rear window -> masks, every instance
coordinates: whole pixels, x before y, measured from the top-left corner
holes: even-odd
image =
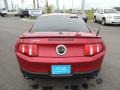
[[[86,24],[80,17],[67,15],[51,15],[49,16],[40,16],[34,25],[32,29],[32,32],[61,32],[59,31],[64,32],[89,32],[89,30]]]

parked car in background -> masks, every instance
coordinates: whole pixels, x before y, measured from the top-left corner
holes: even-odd
[[[44,77],[48,78],[63,77],[69,78],[67,77],[86,77],[88,78],[97,76],[101,68],[102,63],[105,53],[105,45],[101,37],[92,32],[85,22],[84,22],[82,18],[77,16],[76,13],[73,17],[73,14],[63,14],[59,13],[55,14],[47,14],[39,16],[39,17],[32,27],[27,31],[21,35],[16,43],[15,50],[16,56],[18,60],[20,68],[21,71],[24,77],[29,78],[35,78]]]
[[[28,11],[30,16],[34,16],[38,17],[38,16],[42,15],[42,10],[38,9],[40,10],[36,9],[29,9]]]
[[[71,10],[67,12],[66,13],[73,14],[77,14],[75,15],[80,16],[87,24],[88,18],[88,17],[86,13],[83,14],[80,10],[72,10],[74,11]],[[65,10],[56,10],[52,13],[65,13],[64,11]]]
[[[83,20],[87,23],[88,19],[87,14],[77,14],[80,15]]]
[[[20,16],[21,10],[17,10],[15,13],[16,18],[18,16]]]
[[[21,18],[28,17],[29,17],[29,13],[28,10],[21,10],[19,13],[19,15]]]
[[[8,11],[8,15],[10,16],[14,16],[17,12],[17,10],[13,10],[12,8],[12,10],[10,9],[6,10]]]
[[[8,13],[6,9],[5,8],[1,8],[3,9],[0,9],[0,15],[3,17],[7,16],[7,12]]]
[[[109,24],[120,24],[120,13],[118,13],[115,9],[111,9],[107,8],[109,9],[98,9],[97,12],[94,13],[94,17],[93,21],[96,22],[98,21],[101,22],[102,25]]]
[[[80,16],[87,24],[88,19],[87,14],[84,13],[84,14],[81,12],[77,12],[79,13],[74,13],[72,14],[77,14],[77,16]]]
[[[81,11],[71,11],[71,14],[77,14],[79,16],[87,23],[88,19],[88,17],[86,13],[83,14]]]
[[[36,16],[36,17],[42,14],[42,10],[34,9],[26,9],[24,10],[20,10],[17,12],[16,12],[15,16],[20,16],[22,18],[32,16]]]

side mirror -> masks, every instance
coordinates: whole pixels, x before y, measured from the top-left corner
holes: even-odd
[[[96,38],[98,36],[101,28],[99,26],[97,33],[96,34]]]

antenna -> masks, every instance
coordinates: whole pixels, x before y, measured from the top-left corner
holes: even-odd
[[[96,34],[96,38],[98,36],[101,28],[99,26],[97,33]]]

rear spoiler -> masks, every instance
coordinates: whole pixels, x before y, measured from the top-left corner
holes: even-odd
[[[25,38],[102,38],[99,36],[92,36],[94,37],[88,36],[35,36],[37,37],[33,36],[35,37],[25,36],[21,36],[18,38],[22,38],[20,39]]]

